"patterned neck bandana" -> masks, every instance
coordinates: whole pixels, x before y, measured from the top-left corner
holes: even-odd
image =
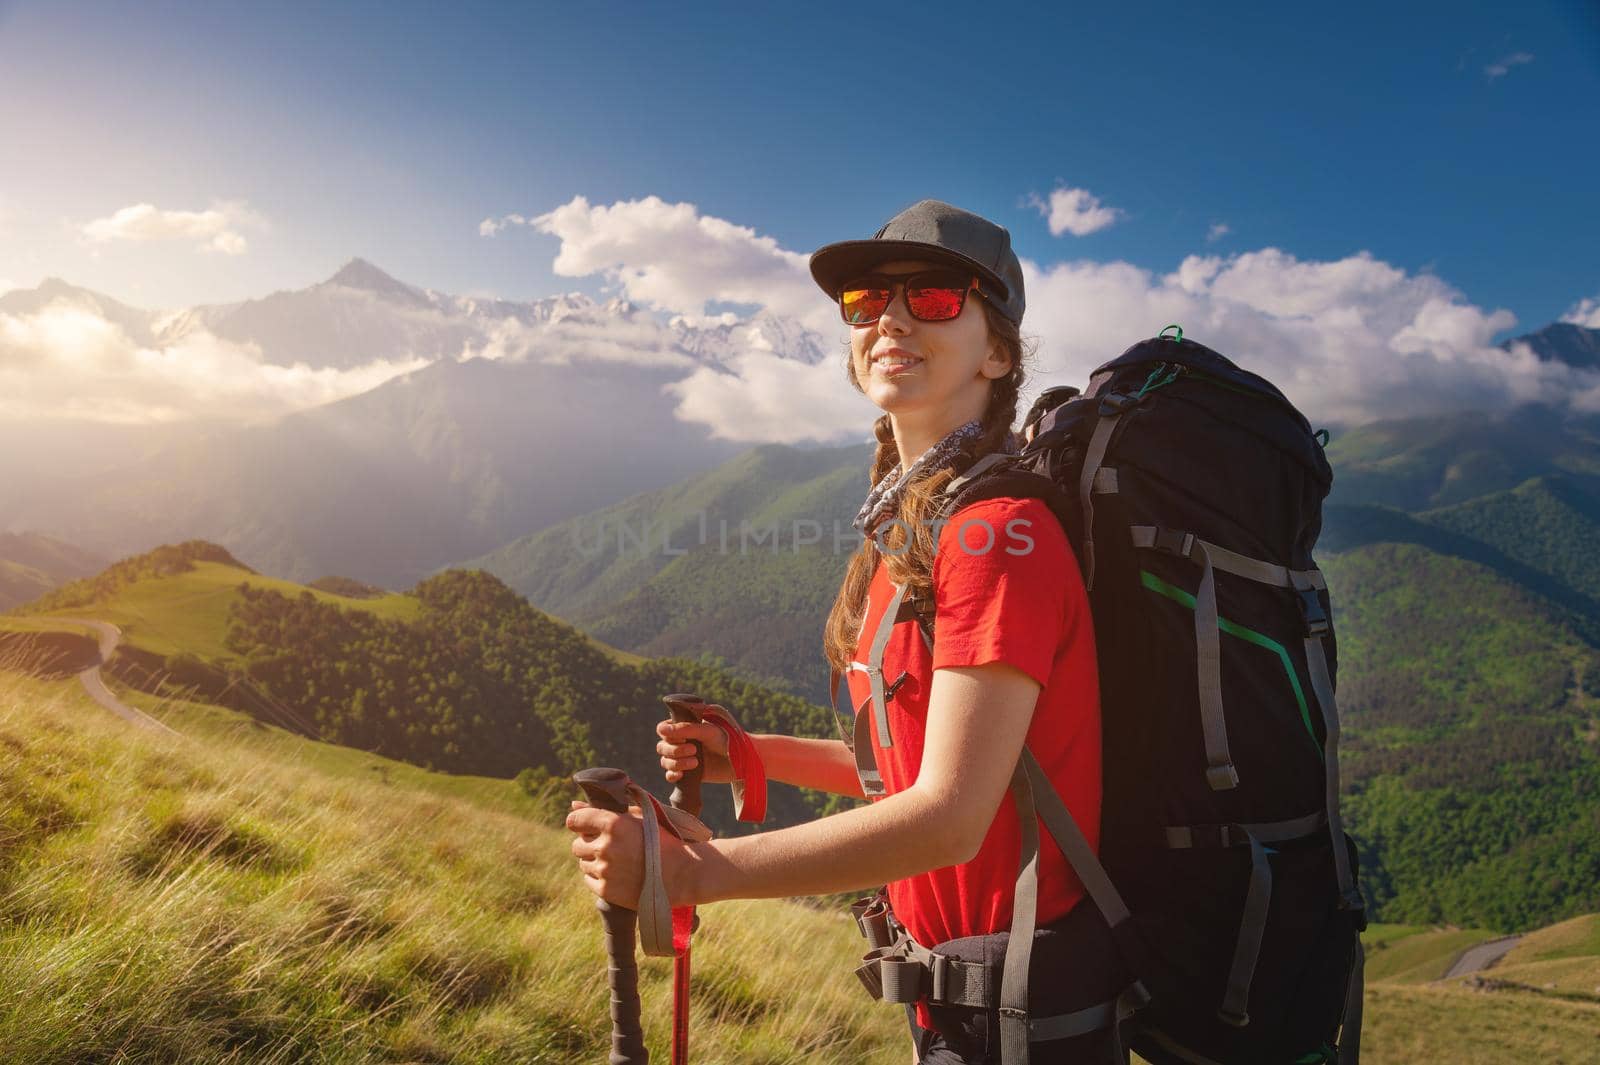
[[[981,436],[982,426],[978,420],[972,420],[948,433],[916,459],[902,474],[899,462],[875,484],[853,522],[854,527],[865,537],[872,537],[878,526],[897,511],[904,489],[914,478],[936,472],[952,464],[965,445]]]

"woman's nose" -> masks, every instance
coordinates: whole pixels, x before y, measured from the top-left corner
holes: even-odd
[[[879,331],[885,335],[904,335],[910,331],[912,319],[905,301],[904,287],[896,285],[889,303],[882,313],[878,321]]]

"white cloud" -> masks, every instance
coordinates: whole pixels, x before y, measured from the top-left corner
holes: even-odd
[[[1572,307],[1562,316],[1561,321],[1591,328],[1600,329],[1600,297],[1583,299]]]
[[[222,202],[204,211],[161,210],[149,203],[141,203],[120,209],[111,215],[82,225],[80,232],[91,242],[99,244],[120,240],[140,242],[167,240],[199,240],[198,249],[232,255],[243,254],[247,249],[247,242],[237,229],[245,227],[265,228],[265,219],[242,202]]]
[[[1321,422],[1353,424],[1376,418],[1469,409],[1492,409],[1530,400],[1600,404],[1600,376],[1541,362],[1525,350],[1503,351],[1491,339],[1516,323],[1508,311],[1476,307],[1435,274],[1412,274],[1363,252],[1333,261],[1301,260],[1274,247],[1232,255],[1190,255],[1164,276],[1124,262],[1024,263],[1029,307],[1025,332],[1039,339],[1039,356],[1027,398],[1051,383],[1083,384],[1093,368],[1170,323],[1278,384],[1310,417]],[[675,316],[679,352],[692,351],[698,360],[689,374],[669,387],[680,418],[707,425],[716,436],[747,442],[831,441],[862,435],[875,410],[846,381],[842,365],[842,328],[803,271],[803,259],[753,231],[652,197],[605,207],[578,198],[530,223],[562,239],[556,272],[569,276],[604,275],[637,301]],[[814,332],[808,357],[798,357],[799,343],[769,344],[762,336],[709,311],[714,300],[755,304],[781,315],[805,314]],[[619,333],[611,357],[653,360],[668,343]],[[620,326],[605,325],[572,340],[572,358],[603,347],[598,340]],[[722,341],[704,350],[696,344],[719,330]],[[1600,307],[1585,303],[1573,313],[1600,315]]]
[[[701,213],[693,203],[668,203],[656,196],[599,206],[580,196],[536,218],[511,215],[483,221],[479,232],[490,237],[509,225],[526,224],[561,240],[553,271],[567,277],[600,276],[645,309],[619,316],[565,315],[545,326],[507,325],[484,347],[463,354],[562,361],[597,358],[688,370],[687,375],[668,385],[679,418],[707,426],[715,437],[748,442],[792,442],[834,440],[866,433],[875,409],[847,383],[841,359],[818,358],[816,354],[844,333],[835,308],[810,279],[806,255],[788,250],[751,228]],[[801,330],[758,328],[718,304],[754,307],[799,323]],[[670,316],[664,324],[649,310]]]
[[[732,357],[724,369],[703,366],[665,389],[680,400],[675,412],[680,419],[710,426],[714,437],[749,443],[797,443],[815,441],[838,441],[849,437],[870,438],[870,423],[880,412],[848,383],[842,359],[807,363],[761,350],[750,350]]]
[[[669,204],[654,196],[606,205],[592,205],[582,196],[530,221],[537,230],[559,237],[561,245],[552,268],[558,275],[570,277],[601,275],[622,289],[626,296],[653,309],[686,316],[707,316],[713,303],[755,304],[821,329],[826,321],[838,319],[832,305],[809,277],[806,255],[782,249],[773,238],[759,235],[753,229],[700,213],[692,203]]]
[[[498,219],[486,218],[479,224],[479,235],[487,237],[495,236],[499,231],[513,225],[528,225],[530,220],[520,214],[512,213]]]
[[[1270,248],[1231,256],[1189,256],[1171,274],[1158,275],[1122,262],[1024,263],[1029,309],[1024,331],[1039,337],[1039,366],[1028,393],[1056,383],[1084,384],[1093,368],[1170,323],[1181,323],[1187,335],[1274,382],[1314,421],[1354,424],[1375,419],[1473,409],[1492,410],[1531,400],[1561,404],[1574,394],[1579,405],[1600,399],[1600,375],[1538,360],[1524,347],[1507,353],[1492,342],[1492,337],[1516,324],[1510,311],[1478,308],[1445,282],[1432,274],[1409,274],[1364,252],[1333,262],[1302,261],[1278,249]]]
[[[237,345],[196,329],[167,346],[140,345],[122,328],[89,308],[58,300],[29,315],[0,315],[0,418],[72,418],[111,423],[173,422],[196,418],[245,419],[264,417],[325,403],[368,390],[394,376],[426,365],[423,359],[375,361],[354,369],[313,369],[303,364],[286,367],[262,363],[255,345]]]
[[[1219,222],[1211,225],[1208,231],[1206,239],[1208,243],[1214,242],[1231,233],[1231,228],[1228,224]]]
[[[458,359],[481,358],[519,362],[530,360],[559,365],[597,361],[689,370],[697,361],[678,348],[667,326],[648,314],[614,315],[596,311],[591,313],[565,315],[549,321],[529,323],[513,318],[500,319],[489,328],[481,344],[468,343]]]
[[[1054,237],[1069,232],[1075,236],[1085,236],[1108,227],[1121,218],[1124,212],[1120,209],[1103,206],[1098,198],[1085,189],[1060,186],[1051,192],[1048,203],[1031,194],[1028,202],[1047,218],[1048,227]]]
[[[1531,63],[1535,58],[1531,53],[1523,52],[1515,52],[1485,67],[1483,71],[1490,81],[1503,77],[1515,66]]]

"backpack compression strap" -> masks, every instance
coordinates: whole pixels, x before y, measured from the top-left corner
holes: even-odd
[[[1332,629],[1317,593],[1327,587],[1319,569],[1297,570],[1237,553],[1187,533],[1150,526],[1134,526],[1130,530],[1135,548],[1151,548],[1186,557],[1202,566],[1202,579],[1195,603],[1200,699],[1210,782],[1220,757],[1232,769],[1227,751],[1219,669],[1212,671],[1206,645],[1218,641],[1214,570],[1295,592],[1304,627],[1304,649],[1312,688],[1324,724],[1325,810],[1341,910],[1348,912],[1364,928],[1364,900],[1354,882],[1340,810],[1339,716],[1323,640]],[[1269,868],[1261,851],[1261,842],[1271,842],[1273,831],[1281,827],[1292,839],[1296,825],[1288,821],[1279,826],[1244,826],[1252,853],[1252,878],[1221,1016],[1231,1024],[1249,1023],[1245,1008],[1272,885]],[[1362,959],[1359,955],[1352,971],[1340,1043],[1341,1065],[1358,1061],[1363,985]],[[1189,843],[1169,840],[1172,846],[1193,846]]]
[[[1206,779],[1212,790],[1228,790],[1238,786],[1239,778],[1229,750],[1221,685],[1220,631],[1214,573],[1214,557],[1224,550],[1189,533],[1150,526],[1133,526],[1131,530],[1133,545],[1139,548],[1153,549],[1187,559],[1201,566],[1201,576],[1193,607],[1199,699],[1204,744],[1207,762]]]
[[[1214,569],[1296,592],[1304,626],[1304,647],[1312,687],[1325,728],[1324,756],[1326,765],[1325,800],[1342,908],[1356,910],[1365,908],[1350,868],[1340,813],[1340,785],[1338,755],[1340,728],[1337,706],[1323,642],[1331,627],[1317,594],[1327,583],[1318,569],[1295,570],[1234,552],[1185,533],[1148,526],[1134,526],[1131,530],[1134,546],[1164,550],[1187,557],[1203,556],[1206,576],[1202,580],[1202,588]],[[1202,666],[1201,682],[1202,714],[1206,712],[1207,677]],[[1189,544],[1187,552],[1171,548],[1172,544]],[[1209,759],[1211,727],[1206,725]],[[1197,598],[1197,635],[1201,627]],[[1210,627],[1214,636],[1216,625],[1214,615]],[[1213,582],[1211,604],[1214,610],[1215,594]],[[1222,751],[1226,753],[1224,729]]]

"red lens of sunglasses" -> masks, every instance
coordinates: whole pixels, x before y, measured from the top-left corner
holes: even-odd
[[[842,288],[839,297],[842,319],[850,325],[866,325],[877,321],[891,304],[896,286],[904,284],[908,312],[917,320],[934,322],[954,319],[962,313],[967,293],[976,287],[976,280],[946,271],[931,271],[907,275],[869,275],[850,282]]]

